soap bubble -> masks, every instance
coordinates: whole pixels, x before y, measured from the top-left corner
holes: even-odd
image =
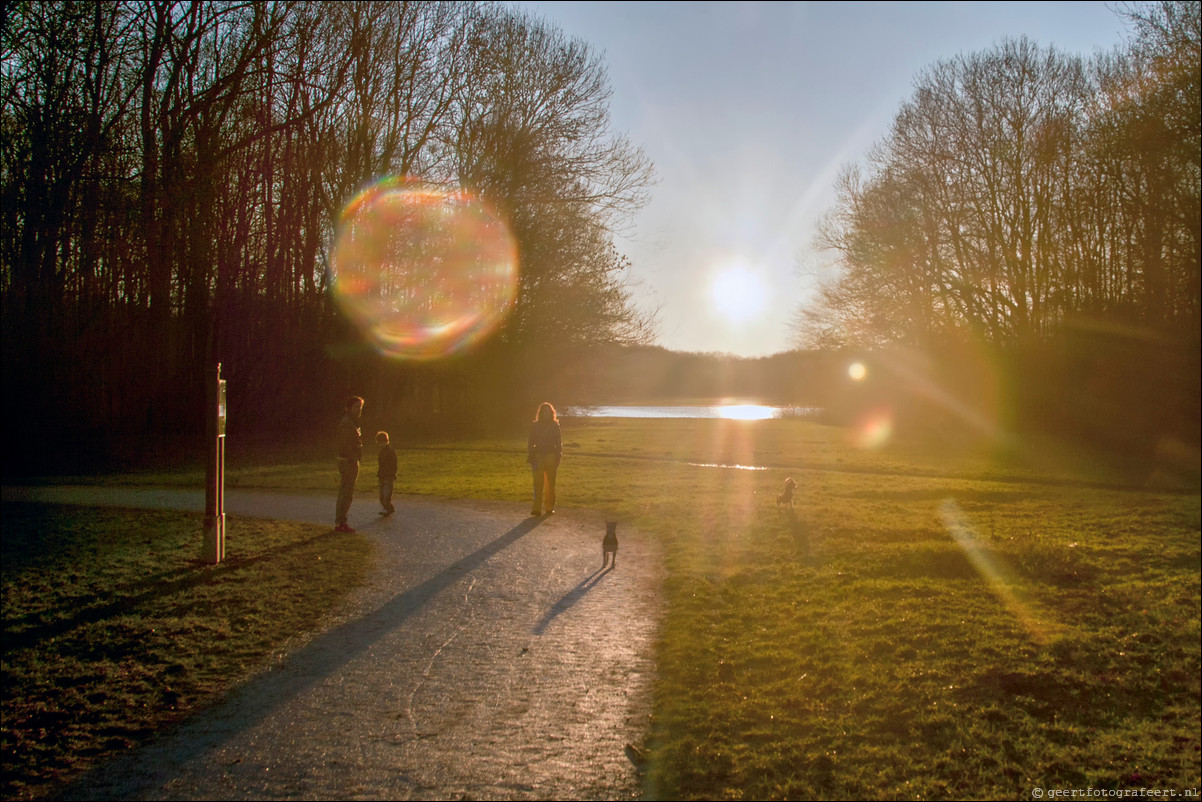
[[[363,191],[348,204],[342,215],[332,256],[333,292],[338,306],[381,353],[398,359],[433,360],[467,350],[489,336],[507,316],[516,299],[518,280],[517,244],[505,223],[482,200],[463,190],[441,187],[403,179],[384,178]]]

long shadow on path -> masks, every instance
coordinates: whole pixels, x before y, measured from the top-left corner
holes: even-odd
[[[173,742],[169,759],[145,760],[140,764],[149,768],[143,773],[105,766],[87,774],[64,794],[65,798],[110,798],[110,791],[120,797],[135,797],[159,787],[176,774],[175,767],[185,765],[206,752],[217,749],[233,737],[263,722],[274,712],[324,679],[338,672],[382,637],[398,627],[440,593],[536,528],[541,522],[541,518],[529,518],[424,582],[397,595],[372,612],[327,631],[290,656],[278,667],[238,688],[214,706],[179,726],[190,728],[186,743]],[[137,759],[136,755],[118,760]],[[119,782],[120,789],[110,788]]]
[[[541,635],[555,618],[565,612],[578,602],[608,573],[615,569],[611,568],[599,569],[591,575],[582,581],[553,605],[533,629],[533,634]]]

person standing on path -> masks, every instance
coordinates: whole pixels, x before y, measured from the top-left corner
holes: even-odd
[[[385,516],[393,514],[395,510],[392,500],[394,485],[397,474],[397,456],[394,448],[390,445],[388,432],[381,431],[376,434],[376,441],[379,447],[377,476],[379,484],[379,500],[382,507],[380,514]]]
[[[533,505],[531,515],[538,516],[544,511],[548,514],[554,514],[556,504],[556,476],[562,452],[562,442],[560,425],[554,408],[550,403],[544,402],[539,406],[536,417],[532,424],[528,440],[528,462],[532,468],[533,486]]]
[[[364,398],[353,396],[346,401],[345,413],[338,426],[337,438],[338,444],[338,465],[340,476],[340,487],[337,500],[335,532],[354,532],[347,522],[349,510],[352,502],[363,447],[360,428],[360,420],[364,404]]]

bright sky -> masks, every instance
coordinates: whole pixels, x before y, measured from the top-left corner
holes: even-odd
[[[613,89],[612,122],[654,161],[659,181],[620,247],[632,261],[640,303],[659,310],[659,344],[672,350],[762,356],[791,349],[789,322],[827,269],[830,257],[811,248],[817,221],[834,203],[833,185],[841,166],[861,162],[872,143],[884,137],[900,104],[910,97],[916,74],[937,61],[988,49],[1005,37],[1027,36],[1039,44],[1086,57],[1124,42],[1124,20],[1100,2],[516,2],[603,53]]]

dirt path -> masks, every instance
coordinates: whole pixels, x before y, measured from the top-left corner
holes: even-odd
[[[622,526],[617,570],[601,571],[602,519],[566,510],[545,518],[526,517],[524,505],[403,498],[392,518],[381,518],[365,495],[352,508],[351,523],[375,545],[375,571],[316,632],[215,706],[85,778],[68,793],[68,799],[632,799],[642,795],[641,777],[625,746],[643,744],[650,711],[654,641],[661,611],[659,556],[649,541]],[[204,506],[199,492],[100,488],[4,489],[4,501],[20,499],[197,510]],[[227,513],[329,524],[334,499],[237,492],[227,494]]]

